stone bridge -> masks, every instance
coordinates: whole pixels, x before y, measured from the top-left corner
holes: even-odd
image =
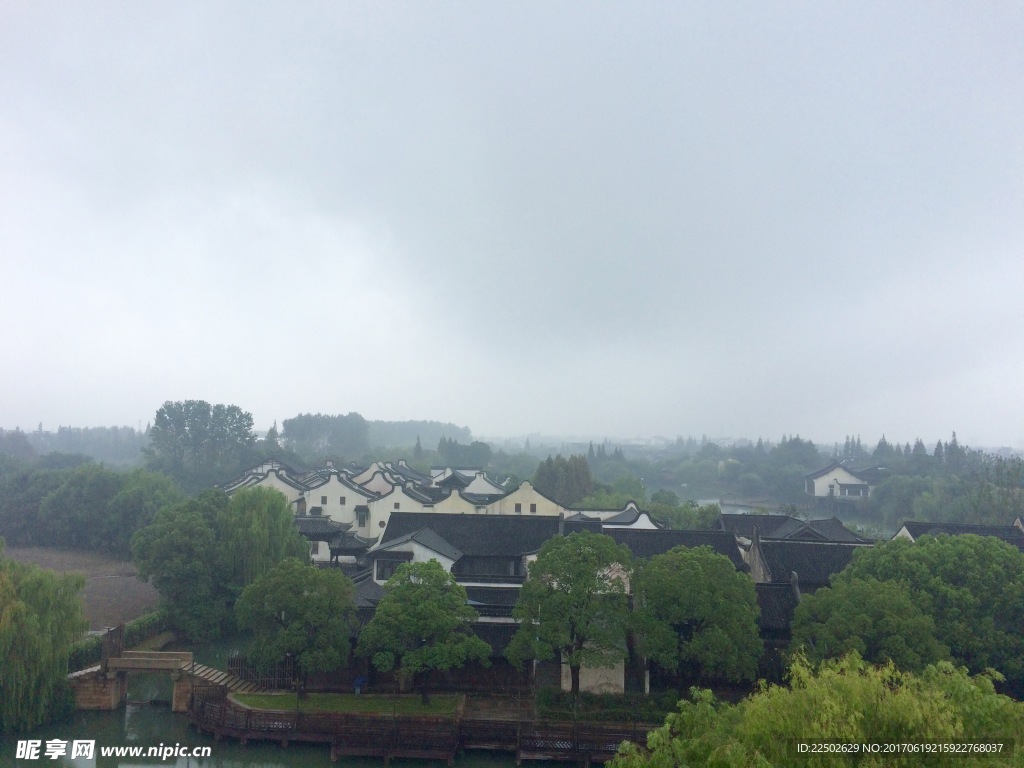
[[[171,709],[175,712],[186,712],[193,689],[197,686],[221,686],[229,691],[256,692],[263,690],[260,686],[216,669],[195,663],[192,652],[123,651],[123,626],[111,630],[103,636],[101,664],[69,674],[68,679],[75,694],[76,710],[115,710],[127,702],[127,675],[133,672],[168,672],[173,682]]]

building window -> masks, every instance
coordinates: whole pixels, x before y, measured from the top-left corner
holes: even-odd
[[[395,510],[399,510],[400,508],[400,502],[394,502],[393,509]]]
[[[340,499],[340,505],[343,506],[346,504],[346,498],[345,496],[341,496]]]
[[[386,581],[394,574],[397,569],[404,561],[398,560],[385,560],[381,559],[376,561],[376,568],[377,574],[376,579],[379,581]]]
[[[532,514],[536,514],[537,512],[537,507],[536,503],[531,503],[530,506],[530,513]]]
[[[522,504],[520,503],[515,503],[514,508],[515,513],[517,514],[521,514],[522,512]]]
[[[310,552],[313,557],[319,554],[320,546],[320,541],[314,541],[310,543]]]
[[[368,510],[357,510],[357,524],[361,527],[366,526],[368,514]]]
[[[326,496],[322,496],[321,499],[321,505],[322,505],[326,506],[328,502],[327,503],[328,497]]]

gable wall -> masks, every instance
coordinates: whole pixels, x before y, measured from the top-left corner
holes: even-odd
[[[373,537],[380,535],[385,528],[392,512],[396,511],[407,512],[413,512],[434,511],[432,506],[428,511],[422,502],[407,495],[402,486],[395,486],[392,492],[385,496],[373,500],[368,503],[369,511],[368,525],[364,528],[357,529],[361,534]],[[400,505],[398,509],[394,508],[396,503]]]
[[[552,501],[547,499],[537,492],[529,482],[523,482],[517,490],[505,497],[488,505],[488,512],[492,514],[515,515],[515,503],[521,503],[521,514],[526,515],[530,514],[531,504],[536,504],[536,515],[556,516],[564,512],[564,508]]]
[[[296,503],[301,496],[301,492],[281,479],[275,471],[271,471],[266,477],[261,479],[254,484],[245,487],[253,487],[268,488],[276,490],[284,495],[290,506],[293,513],[296,511]]]
[[[449,496],[435,503],[431,511],[439,513],[458,514],[477,513],[477,507],[473,504],[461,496],[458,491],[453,491]]]
[[[385,552],[381,553],[381,559],[387,559],[388,552],[412,552],[412,562],[428,562],[431,560],[437,560],[446,571],[450,572],[455,561],[444,556],[414,540],[411,540],[390,548]],[[377,576],[376,559],[375,558],[373,572],[373,579],[379,583],[384,583],[384,581],[378,579]]]
[[[341,482],[337,474],[332,474],[327,482],[307,492],[307,508],[318,506],[322,507],[322,514],[339,523],[349,523],[356,526],[355,506],[367,504],[371,496],[364,491],[356,490]],[[327,498],[326,504],[321,500]]]

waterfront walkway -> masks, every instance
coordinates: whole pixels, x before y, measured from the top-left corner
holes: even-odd
[[[628,723],[552,722],[537,720],[519,698],[496,696],[469,698],[454,717],[441,717],[253,710],[230,700],[224,688],[196,689],[189,704],[189,716],[192,726],[217,738],[230,737],[245,743],[251,740],[273,740],[285,746],[294,742],[321,743],[329,746],[332,761],[345,756],[378,757],[387,765],[393,758],[420,758],[442,760],[451,765],[457,752],[465,750],[497,751],[514,754],[517,765],[526,760],[568,761],[583,765],[604,762],[612,758],[623,740],[646,743],[646,734],[660,724]]]

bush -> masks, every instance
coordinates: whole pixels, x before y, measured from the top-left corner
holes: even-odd
[[[78,671],[100,663],[101,657],[101,637],[93,635],[71,644],[68,666],[69,672]]]
[[[158,610],[137,618],[126,624],[124,632],[124,644],[125,648],[133,647],[146,640],[168,629],[170,625],[167,612],[163,610]]]
[[[140,617],[126,624],[124,632],[124,648],[130,648],[168,629],[170,625],[167,613],[161,609]],[[102,655],[102,643],[101,636],[91,635],[71,644],[67,671],[72,672],[82,670],[100,663]]]

